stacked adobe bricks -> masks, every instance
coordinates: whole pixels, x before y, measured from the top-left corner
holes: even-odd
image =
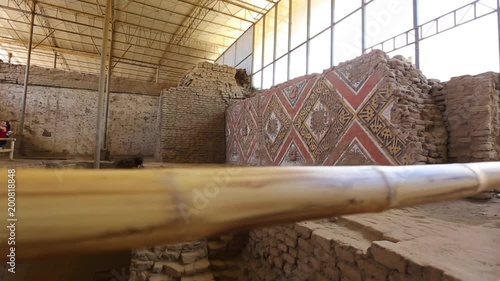
[[[489,72],[473,76],[468,75],[452,78],[450,81],[440,84],[436,82],[435,88],[432,93],[444,114],[447,129],[449,134],[448,147],[449,162],[456,163],[487,161],[496,161],[500,160],[500,78],[498,73]]]
[[[202,240],[189,243],[184,243],[171,245],[157,246],[149,248],[138,249],[132,250],[132,260],[130,268],[130,281],[168,281],[172,280],[191,281],[210,281],[215,279],[210,269],[210,263],[208,259],[207,242]]]
[[[237,73],[235,68],[204,62],[199,64],[186,74],[177,87],[164,90],[161,94],[159,113],[159,125],[160,136],[157,147],[156,158],[164,162],[187,163],[225,163],[225,126],[224,113],[227,107],[232,101],[243,99],[248,92],[248,85],[240,85],[235,77]]]

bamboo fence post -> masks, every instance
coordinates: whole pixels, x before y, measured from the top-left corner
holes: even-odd
[[[401,166],[278,167],[201,167],[158,169],[116,170],[54,170],[16,169],[15,174],[15,252],[17,260],[118,250],[194,240],[224,232],[357,213],[379,212],[390,209],[472,196],[480,192],[500,187],[500,162],[484,163]],[[0,227],[0,259],[5,260],[10,247],[6,242],[9,237],[9,228]],[[7,203],[8,189],[4,187],[0,191],[1,221],[7,223]],[[0,170],[0,179],[7,187],[8,169]]]

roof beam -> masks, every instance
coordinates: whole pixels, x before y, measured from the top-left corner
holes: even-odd
[[[102,31],[102,28],[92,25],[82,23],[74,21],[67,20],[46,15],[36,14],[50,19],[57,20],[68,23],[76,24],[96,29],[98,31]],[[126,33],[117,31],[117,34],[136,37],[142,39],[149,40],[163,44],[168,44],[168,41],[163,41],[155,39],[148,38],[133,34]],[[213,52],[205,49],[201,49],[193,47],[188,46],[176,45],[177,46],[183,48],[201,52],[209,53],[217,55],[220,54],[217,52]],[[95,36],[81,33],[77,33],[67,30],[51,28],[57,31],[69,33],[82,36],[92,37],[98,39],[102,38],[99,36]],[[26,11],[14,8],[2,5],[0,5],[0,8],[2,8],[23,13]],[[27,22],[19,21],[3,18],[7,20],[24,24],[28,24]],[[119,42],[122,43],[127,44],[130,42]],[[34,25],[42,27],[44,26],[38,25]],[[203,58],[203,59],[211,60],[207,58]],[[147,46],[140,45],[147,48]],[[162,32],[161,30],[157,32]],[[183,54],[182,52],[178,54]],[[97,17],[99,16],[93,15]]]
[[[91,47],[95,47],[93,43],[82,42],[76,41],[70,39],[66,39],[62,38],[60,40],[72,43],[87,45]],[[184,60],[169,59],[169,61],[181,63],[190,65],[194,65],[198,62],[191,62]],[[144,55],[144,53],[140,53],[131,51],[129,51],[129,53],[141,55]],[[119,48],[114,48],[115,51],[121,51],[125,52],[126,50]],[[43,36],[43,34],[34,33],[34,35],[41,36]],[[1,29],[9,30],[7,28],[3,27],[0,26],[0,30]],[[160,58],[159,56],[152,56],[151,54],[151,57]],[[27,33],[29,32],[23,31],[19,31],[23,33]],[[157,51],[161,51],[163,50],[157,49],[153,49]],[[183,71],[187,71],[189,69],[182,69]],[[174,67],[174,66],[165,65],[165,66]],[[40,41],[37,45],[38,45],[42,44],[41,43]],[[187,57],[189,56],[185,55],[186,57],[191,58],[193,57]]]
[[[172,22],[159,19],[145,15],[143,15],[126,10],[122,9],[115,8],[116,11],[121,13],[125,13],[129,15],[135,16],[152,20],[162,23],[172,25],[178,26],[180,24]],[[200,32],[223,37],[231,39],[236,40],[237,38],[223,34],[209,31],[196,28],[195,30]],[[219,24],[209,21],[205,21],[205,22],[229,28],[229,29],[233,29],[239,32],[242,32],[242,30],[238,28],[232,28],[232,27]],[[165,10],[165,12],[174,13],[176,12]],[[80,2],[91,4],[85,1],[80,0]],[[180,13],[175,13],[180,16],[185,16],[181,14]],[[132,1],[129,1],[128,4],[133,3]],[[158,10],[160,9],[155,9]]]
[[[265,13],[256,9],[261,9],[263,8],[246,3],[244,3],[252,7],[250,7],[237,3],[234,2],[230,0],[217,0],[237,7],[262,15]],[[177,0],[180,2],[186,3],[195,6],[202,8],[209,9],[211,9],[205,5],[202,5],[196,4],[200,1],[188,0]],[[220,12],[222,11],[216,10],[212,10],[216,12]]]
[[[37,49],[48,51],[52,51],[50,52],[56,51],[60,53],[64,53],[74,55],[91,58],[98,58],[100,57],[98,53],[79,51],[74,50],[60,47],[55,47],[44,45],[39,45]],[[156,69],[159,65],[151,63],[126,58],[124,58],[119,62],[131,65]],[[7,38],[0,36],[0,43],[7,44],[15,45],[24,47],[25,42],[22,40]],[[162,67],[170,67],[167,65],[162,65]],[[166,71],[171,71],[168,69],[163,69]],[[113,59],[117,59],[117,57],[113,57]]]
[[[53,61],[53,54],[48,50],[37,50],[35,55],[32,59],[32,61],[41,62],[46,63],[48,67],[52,65]],[[142,72],[138,70],[134,70],[128,67],[124,68],[124,67],[117,66],[116,68],[119,72],[118,73],[126,74],[131,75],[135,75],[147,78],[143,81],[149,80],[149,75],[143,75],[135,73],[130,72],[126,72],[125,70],[130,71],[136,71],[142,73]],[[78,67],[83,64],[87,64],[98,65],[100,64],[92,60],[93,61],[84,61],[75,59],[67,58],[69,65]],[[27,50],[19,45],[13,45],[9,42],[3,44],[9,44],[6,46],[2,46],[6,49],[22,53]],[[185,73],[181,74],[167,70],[165,75],[173,77],[172,79],[178,79],[182,78]],[[136,65],[132,66],[144,67],[153,70],[153,67],[148,66]],[[42,57],[48,58],[47,60],[43,60]],[[126,63],[120,63],[126,65],[130,64],[125,62]],[[2,40],[0,37],[0,43]],[[74,64],[70,62],[75,62]]]
[[[206,7],[201,7],[204,8],[209,9],[210,11],[228,16],[248,23],[252,23],[252,24],[256,21],[254,21],[244,18],[228,13],[221,11],[220,11]],[[162,10],[166,12],[170,12],[174,13],[173,11],[162,9],[153,5],[145,3],[141,3],[134,0],[130,0],[131,2],[139,4],[150,8]],[[181,2],[191,5],[200,7],[199,5],[189,2],[181,0],[178,1]],[[181,13],[176,13],[182,16],[186,17],[188,15],[179,14]],[[214,22],[208,21],[206,21],[212,23]],[[190,15],[187,17],[191,17]],[[226,27],[228,26],[222,25]]]
[[[55,8],[67,10],[77,14],[84,14],[89,16],[93,18],[103,19],[103,16],[85,12],[76,10],[69,8],[41,1],[36,2],[38,3],[47,6]],[[159,29],[152,28],[136,24],[125,22],[118,20],[114,22],[124,25],[135,26],[133,27],[151,30],[159,32],[170,35],[171,36],[175,34],[173,33],[167,32],[163,30]],[[193,41],[192,43],[197,44],[203,44],[217,48],[225,48],[228,46],[216,44],[215,43],[201,40],[193,39],[189,39]],[[98,5],[97,3],[93,3],[94,5]],[[88,2],[83,2],[86,3]]]
[[[171,38],[160,59],[159,58],[158,66],[161,66],[163,61],[166,57],[167,53],[169,52],[173,45],[180,45],[185,44],[186,40],[191,36],[192,32],[191,27],[196,28],[200,24],[202,19],[206,16],[209,10],[203,8],[195,7],[191,12],[189,17],[184,20],[183,25],[178,28],[174,36]],[[209,5],[211,4],[215,4],[217,0],[201,0],[201,3]]]
[[[61,38],[58,40],[60,40],[72,43],[86,45],[93,47],[98,48],[94,43],[90,43],[72,40],[70,39]],[[208,60],[208,59],[191,55],[188,55],[180,53],[175,53],[174,51],[174,54],[186,57],[188,59],[199,59]],[[179,60],[171,58],[170,57],[169,61],[182,63],[184,64],[188,64],[195,65],[196,63],[195,62],[191,62],[184,60]],[[149,47],[149,49],[157,51],[162,51],[165,49],[161,49],[153,48]],[[90,39],[97,38],[97,36],[85,35],[85,37],[89,37]],[[133,54],[144,55],[144,53],[140,53],[131,51],[129,52]],[[115,40],[115,43],[127,44],[126,42]],[[119,48],[114,48],[114,50],[119,51],[126,51],[126,50]],[[139,45],[134,45],[139,47],[148,48],[147,46]],[[39,36],[44,36],[43,34],[35,33],[34,34],[34,35]],[[0,26],[0,29],[4,29],[8,31],[10,29],[3,27]],[[160,58],[159,56],[148,55],[151,57]],[[29,33],[26,31],[18,31],[21,33]],[[20,22],[19,23],[26,24],[28,23]],[[38,42],[37,46],[42,43]],[[6,19],[1,17],[0,17],[0,19]],[[64,32],[69,32],[67,31],[61,31]],[[212,61],[214,60],[210,60],[208,61]]]

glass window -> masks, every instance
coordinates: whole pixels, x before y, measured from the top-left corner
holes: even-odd
[[[234,44],[229,48],[227,49],[224,55],[224,65],[233,66],[235,66],[235,44]]]
[[[307,37],[307,1],[302,0],[296,1],[292,1],[292,12],[291,19],[292,23],[291,42],[291,48],[293,49],[297,46],[306,41]]]
[[[273,87],[273,64],[272,64],[264,68],[263,75],[263,89],[269,89],[272,85]]]
[[[246,31],[240,38],[238,38],[235,44],[236,46],[236,58],[235,63],[238,64],[247,58],[252,52],[253,42],[252,44],[253,34],[253,29],[252,27]]]
[[[255,24],[254,31],[255,31],[254,35],[254,39],[253,60],[253,71],[257,71],[261,70],[262,66],[262,57],[263,37],[262,39],[263,33],[263,19],[261,19]],[[259,82],[259,86],[260,88],[260,84]]]
[[[500,72],[499,65],[497,19],[495,14],[493,14],[450,30],[430,38],[420,41],[420,51],[421,69],[428,78],[435,78],[444,81],[448,80],[452,77],[469,74],[474,75],[489,71]]]
[[[338,63],[346,61],[354,58],[362,54],[361,48],[362,50],[361,42],[362,38],[361,21],[361,11],[358,11],[338,24],[334,25],[334,61],[336,66]]]
[[[331,25],[331,0],[311,0],[311,5],[310,36],[312,37],[314,36],[326,28]]]
[[[262,71],[260,71],[252,75],[252,86],[257,89],[262,89]]]
[[[288,33],[289,21],[289,0],[281,0],[278,5],[277,31],[276,50],[276,59],[288,52],[288,39],[289,31]]]
[[[300,47],[292,52],[290,56],[291,56],[290,67],[290,79],[305,75],[306,73],[306,46],[305,44]]]
[[[403,32],[413,28],[413,0],[376,0],[366,6],[366,20],[365,33],[366,47],[370,47]]]
[[[274,59],[274,37],[275,31],[274,33],[275,19],[275,9],[277,8],[273,8],[266,14],[265,19],[265,24],[264,51],[264,67],[268,64],[272,62]]]
[[[330,29],[329,29],[312,39],[310,43],[309,62],[309,73],[322,73],[322,71],[330,67],[331,42],[331,33]]]
[[[275,63],[276,67],[275,72],[275,83],[273,84],[277,85],[279,84],[287,81],[287,65],[288,55],[285,55],[284,57],[280,59]]]
[[[361,1],[359,0],[336,0],[334,6],[335,4],[334,11],[334,22],[338,22],[339,21],[343,18],[348,15],[355,10],[361,7]]]

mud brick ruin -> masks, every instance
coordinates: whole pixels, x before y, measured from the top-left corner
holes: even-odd
[[[394,165],[450,163],[499,160],[500,84],[496,73],[457,77],[447,82],[429,79],[401,56],[391,58],[380,51],[374,51],[321,73],[300,77],[253,95],[238,87],[233,79],[234,69],[206,63],[199,65],[187,74],[180,86],[162,92],[159,123],[162,137],[160,146],[162,161],[203,162],[208,160],[224,163],[222,146],[204,148],[196,145],[209,137],[225,144],[225,161],[230,164],[248,166],[359,165]],[[452,222],[446,223],[427,217],[428,222],[437,224],[430,229],[418,218],[405,217],[404,211],[395,210],[380,218],[379,225],[367,215],[285,225],[226,235],[192,243],[158,246],[133,251],[131,270],[135,280],[391,280],[473,280],[468,278],[492,279],[494,261],[469,265],[477,270],[474,276],[459,267],[451,267],[442,254],[432,252],[442,247],[441,242],[453,240],[455,245],[474,243],[459,235],[458,230],[470,233],[474,231]],[[426,247],[417,251],[411,229],[440,233],[441,237],[421,238]],[[476,245],[483,254],[492,256],[496,250]],[[190,115],[181,122],[171,122],[172,117]],[[452,261],[458,264],[470,263],[465,257]],[[187,104],[178,103],[180,99],[192,101]],[[367,227],[371,231],[360,231],[358,227]],[[185,137],[176,140],[176,132]],[[225,133],[223,125],[225,111]]]

